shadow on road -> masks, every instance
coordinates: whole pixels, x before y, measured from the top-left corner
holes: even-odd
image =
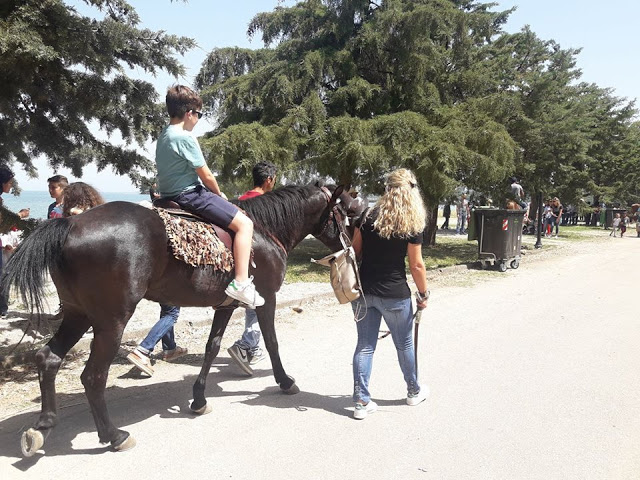
[[[58,424],[51,432],[42,450],[30,458],[21,458],[20,443],[21,433],[32,427],[37,420],[39,413],[33,411],[21,413],[0,422],[0,456],[19,459],[12,465],[18,470],[27,471],[45,456],[94,455],[111,451],[110,445],[99,445],[94,422],[84,392],[57,393],[58,413]],[[197,422],[201,417],[192,414],[188,407],[191,397],[191,389],[197,375],[189,375],[179,380],[123,387],[115,386],[108,389],[105,395],[112,421],[119,428],[129,431],[129,427],[155,416],[167,421],[187,418]],[[257,392],[243,389],[224,390],[219,383],[232,381],[232,385],[242,385],[236,382],[247,377],[237,372],[229,360],[222,357],[214,363],[214,367],[221,367],[219,371],[212,371],[208,378],[206,395],[211,404],[216,398],[239,397],[238,402],[246,405],[303,411],[310,409],[321,409],[340,416],[349,416],[353,413],[347,409],[352,405],[350,395],[322,395],[302,391],[296,395],[286,395],[276,386],[271,386]],[[95,448],[78,448],[77,437],[81,434],[92,432]],[[202,355],[188,355],[175,362],[192,365],[202,361]],[[255,377],[265,377],[273,375],[270,368],[255,370]],[[133,368],[120,378],[138,378],[137,369]],[[214,411],[205,418],[225,413],[214,405]],[[154,442],[154,438],[145,438],[138,433],[139,441]],[[34,398],[34,404],[39,404],[39,398]],[[175,427],[167,426],[167,432]]]

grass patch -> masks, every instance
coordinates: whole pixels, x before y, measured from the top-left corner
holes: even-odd
[[[441,268],[473,262],[478,260],[478,247],[476,241],[467,241],[466,237],[458,238],[444,236],[436,236],[436,246],[423,247],[423,253],[425,265],[428,270],[433,269]]]
[[[561,225],[559,233],[559,238],[563,238],[575,241],[590,241],[598,237],[606,237],[611,230],[605,230],[601,227],[585,226],[568,226],[562,227]]]
[[[289,255],[285,280],[287,283],[308,282],[329,282],[329,268],[309,262],[311,258],[319,259],[330,253],[329,249],[316,238],[303,240]],[[437,244],[432,247],[423,247],[423,258],[427,269],[435,269],[477,261],[477,241],[469,242],[464,238],[451,238],[442,236],[437,238]]]
[[[293,249],[288,258],[286,275],[285,280],[287,283],[308,282],[329,282],[329,268],[319,265],[310,262],[310,258],[319,259],[331,253],[329,249],[321,242],[314,238],[304,239],[304,240]]]

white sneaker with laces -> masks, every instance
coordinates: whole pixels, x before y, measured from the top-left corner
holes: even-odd
[[[370,414],[374,413],[377,409],[378,405],[373,401],[370,400],[366,405],[360,403],[356,403],[354,410],[354,415],[353,415],[355,419],[364,419]]]
[[[232,280],[226,289],[225,292],[228,296],[246,305],[247,308],[254,309],[257,307],[263,306],[265,302],[264,298],[257,292],[253,283],[253,275],[246,282],[242,283]]]
[[[428,398],[429,394],[429,387],[425,386],[422,386],[419,392],[415,394],[408,394],[406,402],[409,406],[415,406],[421,403]]]

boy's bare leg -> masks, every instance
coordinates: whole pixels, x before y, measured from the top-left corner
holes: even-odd
[[[235,268],[235,280],[238,282],[245,282],[248,278],[248,272],[253,232],[253,222],[245,215],[241,212],[238,212],[229,225],[230,229],[235,232],[235,236],[233,248],[234,252]]]

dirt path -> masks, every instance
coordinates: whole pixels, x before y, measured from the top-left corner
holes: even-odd
[[[637,346],[640,330],[636,311],[640,240],[599,238],[596,242],[556,242],[560,247],[546,253],[529,251],[519,269],[503,273],[455,269],[431,279],[432,297],[421,328],[421,378],[431,386],[431,399],[417,408],[404,405],[404,387],[390,338],[379,342],[370,389],[382,409],[361,423],[351,418],[351,359],[356,336],[349,309],[322,295],[302,304],[302,314],[285,307],[278,313],[278,334],[283,363],[303,391],[295,396],[283,396],[273,382],[268,359],[258,365],[254,378],[243,377],[225,352],[241,331],[241,319],[234,321],[208,379],[207,396],[215,412],[199,419],[187,414],[191,388],[201,363],[207,327],[187,319],[176,333],[191,353],[173,364],[158,361],[153,379],[136,374],[122,358],[111,368],[107,399],[114,422],[137,437],[138,447],[118,455],[99,445],[79,379],[84,353],[64,365],[59,384],[60,423],[43,448],[32,460],[19,459],[19,433],[34,422],[39,406],[37,383],[28,369],[14,382],[4,382],[0,394],[0,470],[3,478],[54,478],[73,471],[73,478],[111,478],[116,471],[125,478],[150,474],[186,477],[256,479],[343,478],[356,475],[374,479],[403,478],[636,479],[640,470],[640,351]],[[532,287],[538,291],[538,302],[530,301]]]

